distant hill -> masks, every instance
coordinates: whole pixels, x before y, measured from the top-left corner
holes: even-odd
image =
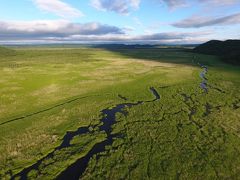
[[[224,41],[212,40],[200,45],[193,49],[194,52],[211,55],[221,56],[222,60],[228,63],[236,64],[240,65],[240,40],[230,40]]]
[[[0,46],[0,56],[4,56],[15,55],[15,51],[11,49]]]
[[[158,48],[158,46],[156,45],[149,45],[133,44],[98,44],[94,45],[91,45],[91,47],[98,48],[115,49],[135,49],[140,48],[138,49],[144,48],[142,49],[151,48]]]

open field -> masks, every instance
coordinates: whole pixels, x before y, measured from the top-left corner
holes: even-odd
[[[74,179],[136,179],[234,179],[239,177],[240,169],[240,68],[220,62],[217,57],[185,52],[184,49],[164,48],[119,49],[81,48],[31,48],[18,48],[14,51],[0,50],[0,179],[65,179],[70,176]],[[207,66],[207,73],[200,77],[204,67],[199,65]],[[205,84],[207,89],[202,89],[201,83]]]

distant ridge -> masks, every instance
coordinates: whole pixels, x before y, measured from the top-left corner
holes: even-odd
[[[200,45],[193,49],[194,52],[211,55],[221,56],[222,60],[228,63],[236,64],[240,65],[240,40],[230,40],[222,41],[216,40],[212,40]]]

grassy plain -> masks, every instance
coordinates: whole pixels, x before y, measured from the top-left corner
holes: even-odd
[[[63,136],[69,131],[73,131],[81,127],[96,125],[96,129],[87,134],[75,137],[71,142],[72,146],[56,151],[53,156],[43,161],[37,170],[32,170],[28,175],[28,179],[53,179],[78,159],[86,155],[93,145],[104,140],[107,135],[97,129],[101,118],[101,110],[125,102],[131,102],[144,101],[153,98],[148,87],[154,87],[162,97],[159,101],[143,104],[127,109],[128,115],[118,114],[117,122],[113,127],[113,133],[120,133],[124,136],[115,140],[112,146],[107,147],[105,152],[91,159],[81,179],[172,179],[176,178],[185,179],[198,179],[237,178],[240,171],[240,107],[240,68],[222,63],[216,57],[190,53],[180,49],[169,48],[121,49],[75,48],[31,48],[18,48],[13,51],[0,49],[0,175],[0,179],[8,179],[48,154],[61,144]],[[203,70],[198,66],[197,62],[208,66],[208,94],[199,87],[201,80],[199,73]],[[127,97],[126,101],[119,97]]]

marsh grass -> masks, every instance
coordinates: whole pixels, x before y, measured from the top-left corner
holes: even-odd
[[[63,137],[67,131],[73,131],[81,127],[96,125],[93,133],[75,137],[71,142],[72,146],[56,151],[52,157],[43,161],[38,170],[32,170],[28,175],[30,179],[53,179],[62,171],[88,152],[97,142],[102,142],[107,136],[99,130],[101,115],[101,110],[112,107],[119,103],[143,101],[154,99],[149,92],[149,87],[155,87],[161,96],[159,101],[143,104],[126,110],[128,115],[117,114],[117,122],[113,127],[112,133],[120,133],[123,137],[118,139],[101,154],[100,158],[92,158],[82,179],[142,179],[177,178],[188,179],[205,178],[209,179],[220,178],[235,178],[238,173],[240,136],[239,132],[240,74],[239,68],[224,64],[215,57],[189,53],[182,50],[166,49],[117,49],[113,50],[84,48],[69,49],[39,48],[19,48],[4,56],[0,56],[0,130],[0,179],[7,179],[44,157],[51,152],[61,143]],[[199,86],[201,69],[195,61],[208,66],[210,71],[207,75],[209,92],[205,94]],[[119,98],[119,94],[128,100]],[[10,121],[18,117],[24,118]]]

